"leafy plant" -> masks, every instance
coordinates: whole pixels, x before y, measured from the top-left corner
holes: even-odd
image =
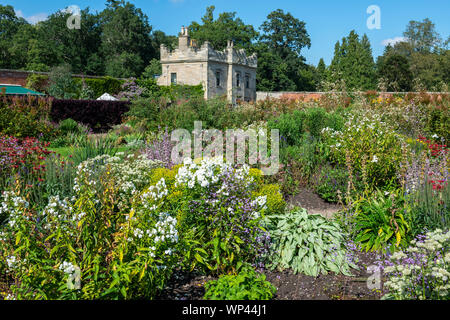
[[[360,243],[363,249],[367,251],[384,250],[389,246],[392,252],[397,248],[404,247],[409,243],[410,237],[410,208],[405,205],[405,200],[400,189],[390,194],[378,190],[368,198],[362,198],[354,203],[355,217],[355,230],[356,236],[355,241]]]
[[[220,276],[218,280],[213,280],[206,283],[205,286],[206,292],[204,296],[204,300],[270,300],[277,289],[269,282],[265,280],[266,278],[264,274],[259,274],[250,266],[247,265],[242,267],[237,275],[226,275]]]
[[[267,216],[265,221],[272,240],[269,268],[274,269],[276,268],[281,271],[290,267],[296,273],[302,273],[312,276],[316,276],[321,273],[326,274],[330,271],[347,275],[351,275],[350,268],[357,268],[352,259],[346,256],[346,251],[344,247],[344,237],[337,223],[331,222],[319,215],[309,215],[305,209],[297,209],[281,214]]]
[[[71,151],[72,159],[75,165],[77,165],[86,160],[101,155],[110,155],[112,156],[116,154],[117,148],[115,144],[115,140],[108,136],[104,137],[92,138],[84,139],[82,136],[72,148],[71,146]]]

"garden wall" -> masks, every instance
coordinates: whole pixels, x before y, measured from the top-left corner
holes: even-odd
[[[268,99],[268,98],[273,99],[287,99],[308,101],[313,100],[320,99],[321,96],[327,94],[327,92],[257,92],[257,101]],[[379,96],[385,98],[391,96],[395,94],[409,94],[405,92],[378,92]],[[449,92],[427,92],[427,94],[433,95],[437,95],[437,98],[445,94],[446,95],[450,94]],[[409,92],[412,94],[419,94],[421,93],[415,92]]]

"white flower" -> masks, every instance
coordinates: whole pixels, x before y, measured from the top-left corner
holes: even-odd
[[[375,163],[377,163],[379,159],[378,158],[376,155],[374,155],[372,161],[370,162]]]
[[[71,262],[67,262],[65,261],[60,265],[59,269],[65,273],[69,275],[72,275],[75,271],[75,267]]]

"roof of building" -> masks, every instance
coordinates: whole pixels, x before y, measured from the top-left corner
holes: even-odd
[[[0,94],[4,89],[2,88],[5,88],[5,94],[8,95],[31,95],[44,96],[45,94],[34,91],[23,87],[19,85],[9,84],[0,84]]]
[[[104,93],[104,94],[97,99],[97,100],[112,101],[117,101],[119,100],[108,93]]]

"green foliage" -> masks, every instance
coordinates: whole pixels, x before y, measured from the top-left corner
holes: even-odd
[[[124,81],[115,78],[109,77],[105,77],[101,78],[85,78],[84,81],[86,85],[90,87],[93,91],[93,98],[97,98],[106,93],[113,95],[117,94],[121,91],[121,87]],[[82,79],[78,78],[74,81],[81,86]]]
[[[49,117],[51,101],[45,98],[27,97],[15,97],[11,98],[0,95],[0,133],[17,137],[17,138],[34,137],[38,137],[42,136],[41,140],[50,141],[56,134],[55,126],[49,121]]]
[[[412,88],[412,83],[413,77],[408,60],[404,57],[397,54],[393,54],[386,57],[380,57],[377,62],[378,73],[379,77],[384,79],[387,83],[387,90],[394,92],[409,92]]]
[[[415,236],[423,232],[423,230],[432,230],[441,229],[446,230],[450,229],[450,220],[448,206],[450,203],[450,189],[448,184],[443,183],[443,188],[438,192],[432,188],[434,187],[427,178],[421,185],[408,196],[408,204],[411,208],[411,233]]]
[[[319,215],[309,215],[305,209],[298,209],[282,214],[266,216],[266,227],[270,234],[272,241],[271,254],[269,267],[273,269],[276,268],[281,271],[290,267],[296,273],[302,273],[315,277],[321,274],[326,274],[330,271],[338,274],[342,273],[346,275],[350,275],[350,268],[356,268],[356,265],[346,257],[346,251],[344,247],[344,237],[337,223],[331,222]]]
[[[322,129],[327,127],[335,130],[339,130],[343,127],[344,123],[343,117],[336,113],[327,113],[323,108],[309,108],[305,110],[295,110],[291,113],[282,114],[278,118],[274,118],[268,121],[269,129],[278,129],[280,132],[280,136],[284,145],[294,146],[295,145],[301,145],[303,140],[302,138],[304,133],[307,132],[314,138],[320,138]]]
[[[32,73],[34,74],[30,74],[27,78],[26,88],[42,93],[47,91],[47,87],[48,77],[49,76],[36,74]]]
[[[254,29],[252,25],[246,25],[240,18],[236,18],[236,12],[222,12],[217,19],[214,19],[214,14],[215,6],[210,6],[206,8],[206,12],[202,19],[202,24],[193,21],[189,27],[189,33],[191,38],[197,40],[199,45],[203,44],[205,41],[209,41],[212,47],[217,50],[222,50],[227,47],[227,43],[231,38],[237,48],[251,49],[252,43],[257,37],[258,33]]]
[[[283,196],[280,191],[280,187],[275,184],[265,184],[256,192],[252,195],[256,198],[262,196],[266,196],[266,207],[267,205],[266,213],[267,215],[281,213],[279,212],[284,212],[286,206],[286,202],[284,201]]]
[[[399,167],[402,155],[400,145],[403,138],[398,134],[389,126],[383,122],[378,114],[362,113],[350,114],[346,124],[342,131],[336,131],[329,128],[325,128],[322,134],[325,142],[331,150],[328,156],[329,160],[342,166],[352,165],[354,172],[360,172],[362,176],[366,176],[366,181],[370,188],[378,187],[383,188],[389,187],[397,184],[396,173]]]
[[[76,85],[72,78],[71,69],[70,65],[62,65],[57,67],[53,68],[49,76],[49,87],[48,89],[49,95],[59,99],[73,99],[76,95]]]
[[[124,52],[119,55],[113,56],[106,62],[105,66],[106,74],[113,77],[120,77],[125,78],[136,77],[142,72],[144,63],[140,56],[138,54],[126,52]]]
[[[108,136],[105,137],[89,138],[86,139],[84,136],[79,136],[75,145],[71,149],[72,160],[76,166],[87,159],[93,158],[99,155],[114,155],[117,151],[115,140]]]
[[[63,134],[72,133],[79,133],[80,131],[78,124],[75,120],[69,118],[69,119],[62,120],[59,124],[59,129]]]
[[[132,123],[142,125],[149,130],[156,130],[160,127],[167,127],[171,129],[183,128],[187,130],[193,130],[195,121],[202,121],[203,128],[210,128],[223,129],[231,127],[235,124],[237,115],[232,112],[232,108],[225,99],[220,98],[205,100],[201,97],[194,97],[188,100],[181,100],[175,103],[171,103],[165,96],[158,98],[138,99],[133,102],[127,115]]]
[[[148,21],[148,17],[138,8],[129,2],[121,1],[108,0],[106,9],[100,15],[103,23],[102,27],[100,51],[105,58],[106,74],[115,77],[139,77],[152,57],[156,57],[150,35],[152,28]]]
[[[342,79],[344,80],[348,88],[358,90],[365,90],[374,89],[376,85],[376,81],[375,64],[373,60],[372,52],[369,40],[365,34],[360,39],[358,34],[353,29],[348,36],[342,39],[342,44],[338,41],[335,46],[334,56],[330,68],[330,81],[336,81]]]
[[[429,106],[426,115],[425,131],[432,135],[436,134],[440,137],[443,137],[447,142],[450,141],[450,109],[448,105],[447,106],[443,105],[444,106]]]
[[[261,29],[263,33],[260,37],[260,41],[255,47],[258,57],[257,84],[257,89],[263,91],[304,91],[311,90],[311,85],[305,85],[311,77],[310,71],[305,63],[305,59],[301,54],[301,50],[305,47],[310,47],[311,41],[305,26],[305,22],[301,21],[280,9],[271,12],[267,17],[267,20],[263,22]]]
[[[149,64],[145,69],[142,75],[142,78],[147,79],[154,79],[155,76],[158,76],[162,74],[162,67],[161,62],[157,59],[152,59]]]
[[[405,204],[405,200],[402,194],[402,190],[400,189],[388,195],[381,191],[372,194],[367,198],[362,198],[356,201],[353,205],[353,209],[355,213],[355,241],[360,243],[363,249],[367,251],[383,250],[384,251],[389,250],[393,251],[397,249],[406,247],[411,238],[410,215],[410,209]]]
[[[327,201],[336,203],[340,200],[345,201],[345,196],[348,190],[348,184],[350,177],[348,170],[342,167],[333,167],[328,164],[320,168],[313,178],[313,187],[317,194],[323,199]],[[364,186],[361,180],[354,177],[353,180],[353,188],[349,191],[351,192],[350,196],[355,196],[364,190]]]
[[[220,276],[218,280],[213,280],[206,283],[205,286],[206,291],[204,297],[205,300],[270,300],[276,291],[276,289],[270,282],[266,281],[265,275],[259,274],[250,266],[243,266],[237,275],[226,275]]]

